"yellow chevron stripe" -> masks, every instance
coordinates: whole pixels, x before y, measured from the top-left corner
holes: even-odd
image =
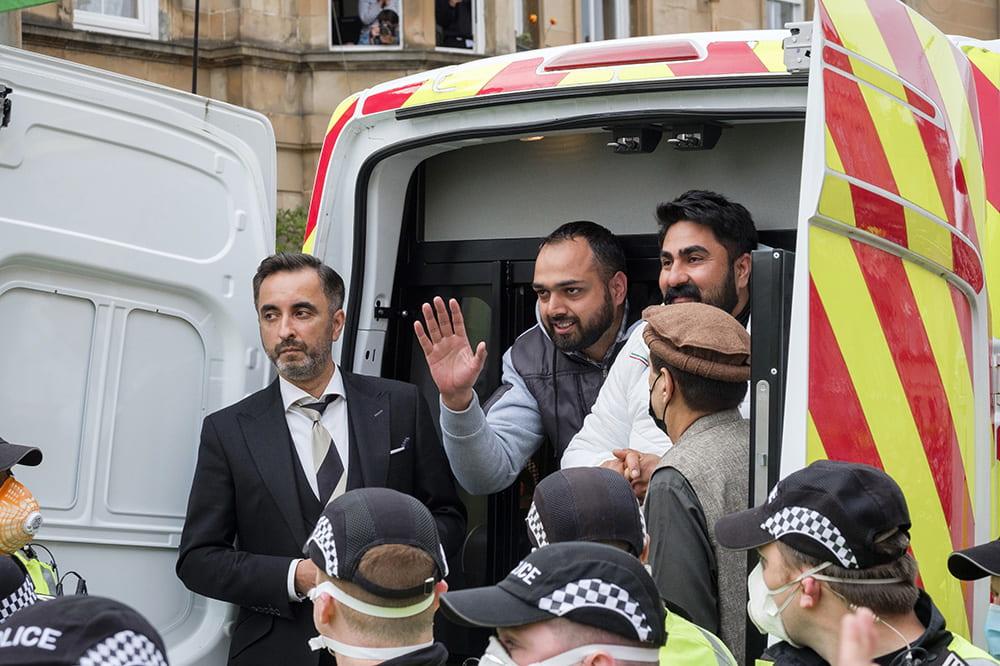
[[[964,606],[957,581],[941,571],[951,550],[951,541],[938,493],[927,490],[935,487],[928,463],[900,381],[856,257],[847,238],[813,226],[810,230],[810,271],[829,318],[887,473],[899,483],[905,493],[914,524],[911,530],[914,553],[920,563],[928,590],[948,618],[964,619]],[[959,595],[950,594],[957,588]]]
[[[925,47],[928,62],[945,104],[948,120],[956,139],[961,163],[963,167],[971,209],[976,216],[977,234],[981,237],[985,230],[986,219],[983,213],[986,202],[982,157],[962,74],[956,61],[955,53],[949,40],[941,38],[940,32],[932,25],[908,8],[908,14],[920,41]]]
[[[982,245],[986,250],[983,255],[986,276],[987,292],[992,320],[992,337],[1000,339],[1000,254],[997,250],[1000,246],[1000,211],[988,202],[986,208],[987,221],[985,233],[981,233],[980,238]]]
[[[316,226],[313,229],[305,239],[302,248],[302,253],[312,255],[314,252],[315,241],[316,235]]]
[[[906,87],[899,78],[888,73],[884,70],[873,66],[853,56],[848,57],[854,75],[889,94],[904,104],[907,102]]]
[[[964,45],[961,48],[969,59],[972,62],[996,85],[1000,84],[1000,54],[978,47],[971,45]]]
[[[605,67],[603,68],[588,68],[570,71],[563,80],[559,82],[558,86],[605,83],[610,82],[614,79],[615,69],[611,67]]]
[[[335,108],[325,132],[324,136],[330,132],[334,126],[341,118],[354,101],[358,99],[358,95],[355,94],[350,96],[344,100]]]
[[[659,63],[649,64],[629,65],[620,67],[618,73],[618,80],[623,81],[644,80],[653,79],[670,78],[676,76],[667,64]]]
[[[904,207],[906,223],[908,247],[914,252],[935,262],[947,270],[953,271],[952,234],[948,228],[924,216],[910,207]]]
[[[756,43],[752,49],[757,56],[769,71],[782,73],[787,71],[784,61],[783,48],[781,41],[764,40]]]
[[[826,162],[827,168],[837,172],[844,175],[845,170],[837,148],[834,142],[828,126],[825,126],[825,140]]]
[[[849,183],[844,179],[828,173],[824,178],[818,208],[820,214],[843,223],[856,226],[852,196]]]
[[[428,79],[410,96],[402,106],[407,107],[475,96],[487,83],[510,63],[501,63],[471,69],[458,71],[447,75],[439,79],[435,78]]]
[[[836,0],[831,2],[825,2],[824,6],[840,36],[845,49],[862,53],[878,65],[893,73],[898,74],[882,34],[864,0]]]
[[[861,85],[860,90],[882,144],[900,196],[916,204],[942,219],[947,217],[924,144],[909,106],[894,97],[890,97],[865,85]],[[900,84],[899,92],[906,98]]]

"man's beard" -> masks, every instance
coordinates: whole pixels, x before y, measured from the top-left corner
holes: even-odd
[[[557,348],[565,352],[573,352],[585,350],[596,343],[614,323],[615,310],[609,289],[605,288],[605,300],[599,310],[589,322],[585,322],[574,316],[548,317],[542,321],[550,337]],[[555,322],[575,322],[578,326],[576,332],[565,334],[561,334],[555,331]]]
[[[316,349],[311,349],[303,343],[296,341],[284,341],[280,343],[272,350],[268,350],[267,354],[281,376],[289,380],[299,381],[312,379],[320,374],[330,359],[332,339],[328,345],[322,345]],[[293,361],[283,358],[281,352],[289,348],[298,350],[304,354],[301,360]]]
[[[739,301],[739,298],[735,283],[735,275],[732,264],[730,266],[726,278],[717,288],[703,293],[693,282],[689,281],[675,287],[669,287],[664,295],[663,304],[669,305],[679,298],[686,298],[698,302],[702,302],[719,308],[729,313],[733,313]]]

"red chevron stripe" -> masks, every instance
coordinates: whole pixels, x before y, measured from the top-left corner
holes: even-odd
[[[952,235],[952,259],[954,272],[968,283],[978,293],[983,288],[984,282],[981,260],[973,247],[956,235]]]
[[[822,3],[817,3],[817,9],[820,13],[820,17],[825,40],[843,47],[843,43],[836,28],[833,24],[832,20]],[[824,60],[827,56],[824,52]]]
[[[826,98],[826,123],[841,159],[846,174],[898,195],[898,190],[879,135],[872,120],[868,107],[859,90],[859,84],[827,68],[824,72],[824,86]]]
[[[978,104],[979,118],[983,148],[983,164],[986,181],[986,193],[987,199],[995,208],[1000,209],[1000,125],[997,121],[1000,116],[1000,89],[974,64],[972,68]]]
[[[765,73],[769,71],[747,42],[718,42],[707,45],[707,58],[692,62],[673,62],[669,64],[671,71],[677,76],[700,76],[753,73]]]
[[[830,322],[813,280],[810,280],[809,371],[809,411],[828,457],[832,459],[865,463],[882,469],[883,465],[858,396]]]
[[[476,95],[483,95],[553,87],[557,85],[567,76],[568,72],[561,72],[553,74],[538,73],[545,59],[539,57],[515,62],[505,67],[486,83]]]
[[[855,212],[856,226],[859,228],[904,247],[908,247],[908,239],[904,207],[900,204],[871,191],[851,184],[850,188]]]
[[[864,243],[851,241],[887,341],[927,458],[952,539],[953,548],[961,548],[965,510],[965,506],[969,501],[964,469],[949,403],[926,331],[921,324],[921,316],[901,259]]]
[[[363,113],[368,114],[401,108],[404,103],[422,86],[424,82],[419,82],[381,92],[370,96],[365,101],[363,108]]]
[[[318,211],[325,183],[329,162],[336,142],[344,126],[353,116],[357,106],[357,98],[341,116],[326,135],[322,147],[311,197],[304,238],[308,238],[315,228],[317,223]]]

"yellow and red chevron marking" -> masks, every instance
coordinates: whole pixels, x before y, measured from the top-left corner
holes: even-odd
[[[593,66],[554,70],[547,66],[547,56],[500,60],[487,60],[480,66],[461,68],[440,78],[434,77],[370,95],[363,103],[362,114],[368,114],[457,99],[552,88],[559,86],[668,78],[768,74],[786,71],[782,58],[781,43],[777,41],[721,41],[708,44],[704,57],[673,61],[666,56],[662,62],[643,62],[628,65],[604,66],[595,58]],[[653,42],[647,47],[652,51],[664,46]]]
[[[986,230],[985,182],[979,140],[979,122],[968,61],[925,21],[898,2],[882,0],[839,0],[822,3],[818,9],[826,43],[822,55],[826,119],[825,177],[818,208],[822,226],[810,227],[810,360],[808,456],[860,461],[883,468],[901,484],[910,505],[914,553],[920,563],[923,582],[954,628],[967,635],[970,610],[959,583],[945,570],[947,554],[972,542],[975,524],[975,409],[973,361],[973,309],[956,278],[981,295],[985,281],[980,239]]]
[[[318,212],[324,188],[329,165],[333,149],[340,134],[349,119],[353,116],[357,106],[358,96],[354,95],[344,100],[333,113],[325,135],[311,197],[303,245],[303,252],[311,254],[315,243],[315,234]]]
[[[971,62],[978,105],[979,121],[982,139],[987,204],[986,209],[986,230],[983,235],[984,259],[992,320],[1000,323],[1000,243],[1000,125],[997,121],[1000,116],[1000,54],[977,47],[964,46],[963,51]],[[1000,337],[999,333],[993,332],[993,337]]]
[[[985,225],[982,157],[979,150],[978,125],[964,81],[971,83],[972,74],[967,60],[945,40],[924,39],[929,24],[898,2],[853,0],[825,5],[821,18],[825,36],[834,46],[823,54],[828,68],[824,73],[824,89],[828,99],[827,125],[837,149],[843,153],[844,174],[918,205],[933,219],[943,220],[960,232],[953,242],[954,262],[964,270],[963,278],[978,291],[982,285],[978,237]],[[852,142],[866,145],[866,151],[844,149]],[[905,228],[899,214],[890,225]],[[865,53],[865,58],[851,57],[857,51]]]
[[[902,486],[910,508],[914,554],[920,564],[922,581],[955,630],[967,634],[969,612],[959,583],[944,569],[949,552],[972,544],[974,524],[969,483],[974,456],[974,403],[962,332],[970,327],[970,312],[962,294],[932,272],[875,247],[814,226],[810,233],[810,317],[809,456],[861,462],[884,469]]]

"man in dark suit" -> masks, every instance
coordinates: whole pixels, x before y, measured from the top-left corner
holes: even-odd
[[[465,512],[426,404],[414,385],[338,371],[330,353],[344,326],[344,283],[337,273],[309,255],[281,253],[263,260],[252,283],[262,342],[280,377],[270,386],[206,418],[180,546],[177,574],[190,590],[241,606],[229,650],[229,664],[250,665],[333,663],[328,655],[310,652],[306,642],[314,634],[311,604],[304,598],[315,582],[316,565],[302,555],[302,548],[327,501],[351,488],[381,486],[410,494],[425,504],[434,516],[447,555],[456,553],[465,536]]]

